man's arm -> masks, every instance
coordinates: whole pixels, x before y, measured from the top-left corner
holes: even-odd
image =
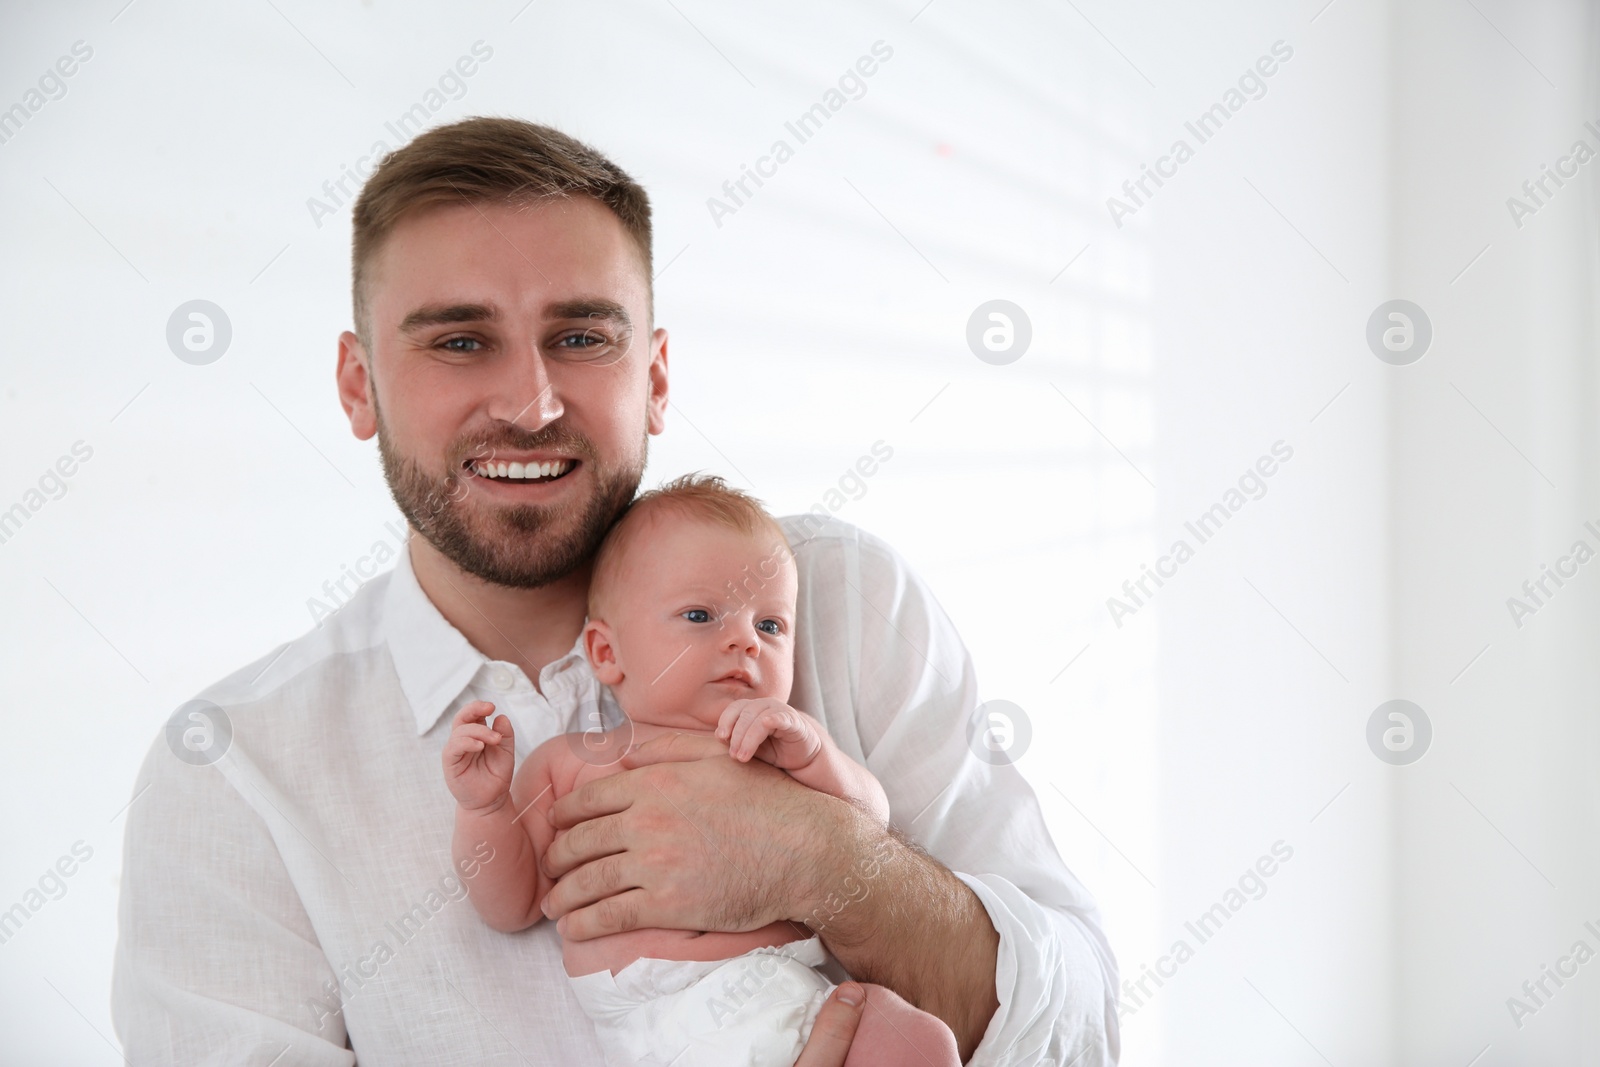
[[[804,912],[789,918],[807,923],[853,977],[892,988],[909,1002],[943,1019],[955,1035],[963,1061],[972,1055],[998,1005],[993,981],[999,938],[980,901],[970,889],[902,834],[888,833],[889,805],[884,789],[871,772],[848,757],[814,719],[775,699],[733,701],[724,713],[714,736],[728,741],[730,755],[743,762],[757,755],[819,793],[853,802],[864,811],[865,819],[836,808],[816,814],[820,825],[834,824],[811,841],[814,876],[792,906]],[[921,946],[923,951],[882,951],[896,945]]]
[[[818,866],[820,878],[809,889],[810,909],[800,918],[817,931],[830,951],[856,980],[888,986],[914,1005],[941,1018],[953,1031],[963,1063],[972,1056],[999,1006],[994,978],[1000,937],[978,897],[946,868],[902,834],[850,812],[839,812],[834,848],[821,841],[818,856],[834,855],[836,866]]]
[[[356,1061],[348,1047],[337,977],[322,951],[270,832],[222,769],[223,763],[196,767],[180,762],[159,738],[145,760],[127,816],[112,997],[113,1021],[128,1061],[135,1064],[306,1065],[313,1067],[351,1067]]]

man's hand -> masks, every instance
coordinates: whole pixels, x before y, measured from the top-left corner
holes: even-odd
[[[806,767],[822,752],[823,742],[820,727],[814,720],[776,698],[736,699],[724,710],[715,733],[715,737],[728,742],[729,755],[743,763],[755,756],[779,768],[794,770]]]
[[[591,782],[559,799],[548,813],[554,826],[565,831],[543,857],[544,872],[560,881],[545,899],[544,914],[556,920],[563,938],[581,940],[644,927],[728,932],[754,930],[781,920],[802,920],[823,886],[837,883],[845,875],[830,868],[857,813],[848,803],[810,789],[763,762],[740,763],[731,758],[722,742],[708,735],[673,734],[654,739],[622,758],[623,771]]]
[[[453,718],[451,733],[443,749],[442,760],[447,786],[462,808],[474,811],[496,808],[508,799],[514,768],[515,757],[513,728],[508,717],[502,714],[491,727],[486,721],[495,709],[493,703],[473,700]]]
[[[572,827],[546,854],[546,874],[562,878],[546,899],[546,914],[557,918],[561,934],[576,941],[644,926],[724,932],[752,930],[777,920],[826,923],[817,928],[829,950],[855,979],[885,986],[950,1026],[963,1059],[970,1058],[999,1006],[995,984],[999,936],[977,896],[946,868],[854,805],[802,785],[762,762],[738,763],[715,736],[678,733],[658,737],[623,756],[623,772],[590,783],[557,801],[550,816],[559,827]],[[801,1058],[802,1067],[828,1067],[843,1060]]]

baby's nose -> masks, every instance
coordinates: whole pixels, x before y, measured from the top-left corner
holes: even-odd
[[[752,650],[758,650],[759,646],[754,626],[749,620],[736,616],[729,621],[725,631],[725,646],[729,648],[744,648]]]

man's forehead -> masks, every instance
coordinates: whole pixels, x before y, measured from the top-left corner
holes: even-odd
[[[624,238],[627,231],[612,209],[593,197],[575,195],[487,201],[443,200],[428,203],[407,211],[394,222],[390,235],[405,233],[421,234],[483,229],[502,232],[512,229],[609,229]]]
[[[649,286],[638,250],[619,219],[605,205],[588,197],[571,197],[524,203],[441,203],[422,208],[401,218],[370,259],[370,276],[378,290],[407,306],[395,310],[408,317],[425,303],[433,308],[499,305],[501,313],[508,311],[506,286],[513,286],[519,311],[526,313],[530,301],[542,311],[570,304],[581,318],[594,310],[610,318],[616,307],[640,297]],[[586,301],[611,307],[577,308]],[[544,317],[575,317],[548,313]]]

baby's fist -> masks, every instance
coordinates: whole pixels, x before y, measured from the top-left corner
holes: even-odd
[[[793,770],[808,766],[822,749],[820,729],[814,720],[773,697],[733,700],[722,714],[716,732],[717,738],[728,741],[730,755],[743,763],[756,756],[780,768]]]
[[[475,810],[496,807],[508,799],[514,768],[514,732],[508,716],[500,715],[491,726],[487,720],[494,711],[494,704],[483,701],[472,701],[454,717],[451,733],[444,747],[442,760],[447,786],[461,807]]]

